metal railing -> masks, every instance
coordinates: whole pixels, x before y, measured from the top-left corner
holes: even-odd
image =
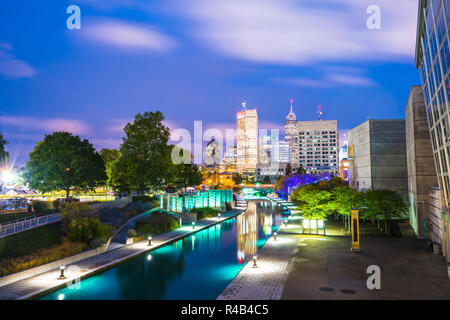
[[[9,236],[28,230],[48,224],[57,222],[61,221],[60,213],[55,213],[57,214],[52,214],[34,218],[28,219],[21,221],[11,222],[1,225],[0,226],[0,238],[5,238],[3,237]]]

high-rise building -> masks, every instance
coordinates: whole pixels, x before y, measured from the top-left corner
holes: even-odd
[[[315,121],[298,121],[293,109],[292,100],[291,101],[291,108],[285,123],[285,141],[289,144],[290,162],[293,169],[301,167],[305,168],[309,172],[319,173],[322,172],[329,172],[338,173],[339,163],[338,153],[339,149],[339,142],[337,124],[337,120],[331,120],[325,121],[321,120]]]
[[[234,146],[228,148],[224,155],[222,163],[220,167],[220,171],[225,171],[232,172],[232,173],[236,172],[237,156],[237,148],[238,147]]]
[[[325,121],[321,120],[319,121],[297,121],[298,148],[299,158],[298,164],[294,168],[301,166],[309,172],[319,173],[322,172],[332,172],[337,174],[339,161],[338,157],[339,147],[339,140],[336,120],[331,120]]]
[[[243,105],[244,110],[237,113],[237,171],[241,174],[253,174],[256,172],[256,168],[258,161],[258,118],[256,109],[246,109],[245,102]]]
[[[273,156],[275,162],[282,164],[286,164],[290,162],[290,148],[289,144],[285,141],[277,141],[279,142],[275,144],[274,143],[272,152]]]
[[[290,107],[290,111],[286,118],[285,125],[285,141],[288,143],[289,147],[290,159],[290,163],[292,167],[296,168],[298,167],[299,155],[298,138],[297,125],[297,119],[295,114],[293,111],[293,101],[291,98],[290,103],[291,103]]]
[[[443,207],[442,220],[442,230],[443,246],[442,251],[450,263],[450,217],[449,213],[450,191],[450,123],[449,119],[450,95],[450,50],[449,46],[450,40],[450,2],[446,0],[419,0],[418,21],[416,39],[416,66],[420,72],[428,125],[438,181],[442,194]]]

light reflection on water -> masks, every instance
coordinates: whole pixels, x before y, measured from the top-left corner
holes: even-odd
[[[214,226],[147,254],[130,260],[102,273],[82,280],[78,289],[63,288],[42,298],[45,299],[195,299],[215,299],[225,288],[243,267],[245,261],[252,257],[271,235],[274,227],[280,225],[281,218],[276,212],[276,207],[268,201],[250,201],[246,212],[235,218]]]

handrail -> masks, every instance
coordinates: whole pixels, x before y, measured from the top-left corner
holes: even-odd
[[[20,221],[4,225],[0,225],[0,238],[3,238],[9,236],[28,230],[48,224],[57,222],[61,220],[60,213],[52,214],[33,218],[28,220]]]

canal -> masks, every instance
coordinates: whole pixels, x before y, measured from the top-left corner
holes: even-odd
[[[280,224],[283,218],[280,214],[282,210],[275,204],[267,200],[249,201],[247,211],[237,217],[198,232],[193,235],[138,257],[134,258],[106,271],[82,280],[77,284],[58,290],[41,298],[47,300],[105,300],[148,299],[215,299],[226,287],[266,241]]]

